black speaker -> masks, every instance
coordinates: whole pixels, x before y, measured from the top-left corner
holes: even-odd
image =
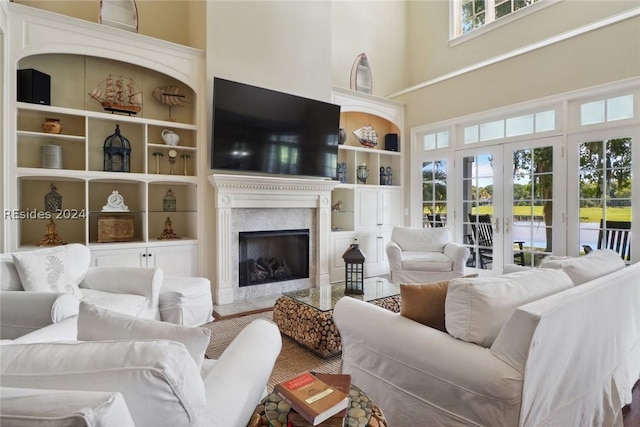
[[[44,105],[50,105],[50,76],[35,69],[22,69],[17,71],[17,100],[20,102],[25,102]]]
[[[395,134],[386,134],[385,137],[385,150],[390,151],[395,151],[395,152],[399,151],[399,138],[398,134],[393,133]]]

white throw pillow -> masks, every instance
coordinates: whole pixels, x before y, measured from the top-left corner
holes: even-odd
[[[21,252],[12,254],[13,261],[25,291],[50,292],[59,292],[70,293],[80,299],[82,295],[77,283],[74,279],[71,273],[69,263],[74,262],[67,255],[65,250],[61,249],[62,250]]]
[[[613,250],[604,249],[602,250],[595,250],[584,256],[578,257],[556,257],[550,256],[545,258],[540,264],[540,268],[546,268],[561,269],[568,274],[575,286],[580,285],[621,269],[625,267],[625,263],[621,256]]]
[[[560,270],[544,269],[532,269],[498,276],[487,276],[475,278],[458,278],[450,280],[445,303],[445,322],[448,333],[457,338],[489,348],[505,323],[517,307],[572,287],[573,283],[566,273]]]
[[[210,341],[210,330],[206,328],[174,325],[169,323],[155,320],[138,318],[104,309],[82,301],[79,310],[77,340],[83,341],[128,340],[155,339],[164,339],[178,342],[183,344],[189,352],[196,363],[200,367],[203,361],[206,350]]]

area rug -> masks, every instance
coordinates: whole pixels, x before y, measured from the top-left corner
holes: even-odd
[[[306,370],[329,373],[339,373],[340,355],[325,360],[317,356],[283,335],[281,353],[277,359],[268,384],[268,391],[272,391],[275,384],[291,377],[298,373]],[[211,330],[211,340],[206,355],[212,359],[217,359],[240,331],[255,319],[265,319],[272,320],[273,311],[268,311],[229,319],[217,320],[204,326]]]

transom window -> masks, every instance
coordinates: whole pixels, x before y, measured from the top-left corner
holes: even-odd
[[[454,0],[454,5],[457,16],[458,26],[455,36],[462,35],[521,9],[541,0]]]
[[[514,117],[476,124],[464,127],[464,144],[470,144],[485,141],[525,135],[555,130],[556,124],[555,110],[548,110]]]

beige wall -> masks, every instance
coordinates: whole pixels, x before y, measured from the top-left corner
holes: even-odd
[[[383,97],[408,87],[407,60],[407,2],[403,0],[393,0],[389,1],[333,1],[331,34],[332,40],[332,85],[349,89],[351,69],[356,56],[363,52],[366,53],[372,70],[373,84],[373,94]]]
[[[489,66],[429,85],[396,98],[407,105],[405,118],[407,129],[417,126],[565,92],[633,77],[640,75],[640,17],[631,19],[569,39]],[[547,39],[551,35],[546,28],[547,22],[560,33],[578,24],[574,16],[584,9],[595,22],[606,16],[605,9],[612,15],[618,13],[623,5],[638,5],[638,2],[597,2],[563,1],[531,15],[496,30],[501,33],[487,33],[456,47],[441,50],[440,42],[429,43],[425,49],[437,51],[437,56],[428,55],[433,64],[429,66],[426,59],[421,65],[416,57],[425,56],[427,52],[415,51],[415,37],[420,31],[411,33],[411,48],[410,72],[412,83],[433,79],[455,70],[531,44],[535,40]],[[412,30],[419,14],[438,11],[441,21],[447,16],[441,2],[422,2],[418,5],[412,2],[410,13]],[[449,29],[443,25],[433,39],[442,39]],[[502,34],[504,47],[498,48],[492,43],[499,39],[498,34]],[[516,43],[520,33],[529,34],[526,40]],[[541,29],[537,38],[529,35],[537,28]],[[559,15],[552,18],[552,12]],[[565,25],[565,21],[574,23]]]
[[[537,42],[640,6],[640,0],[563,0],[471,39],[454,46],[449,47],[449,0],[433,0],[431,1],[408,1],[408,41],[410,52],[408,65],[409,87],[417,84]]]
[[[139,24],[139,33],[148,36],[184,45],[200,48],[204,47],[202,39],[194,39],[191,28],[192,6],[196,11],[204,7],[201,0],[182,1],[178,0],[136,0]],[[99,14],[100,0],[13,0],[17,3],[93,22],[99,22]]]

